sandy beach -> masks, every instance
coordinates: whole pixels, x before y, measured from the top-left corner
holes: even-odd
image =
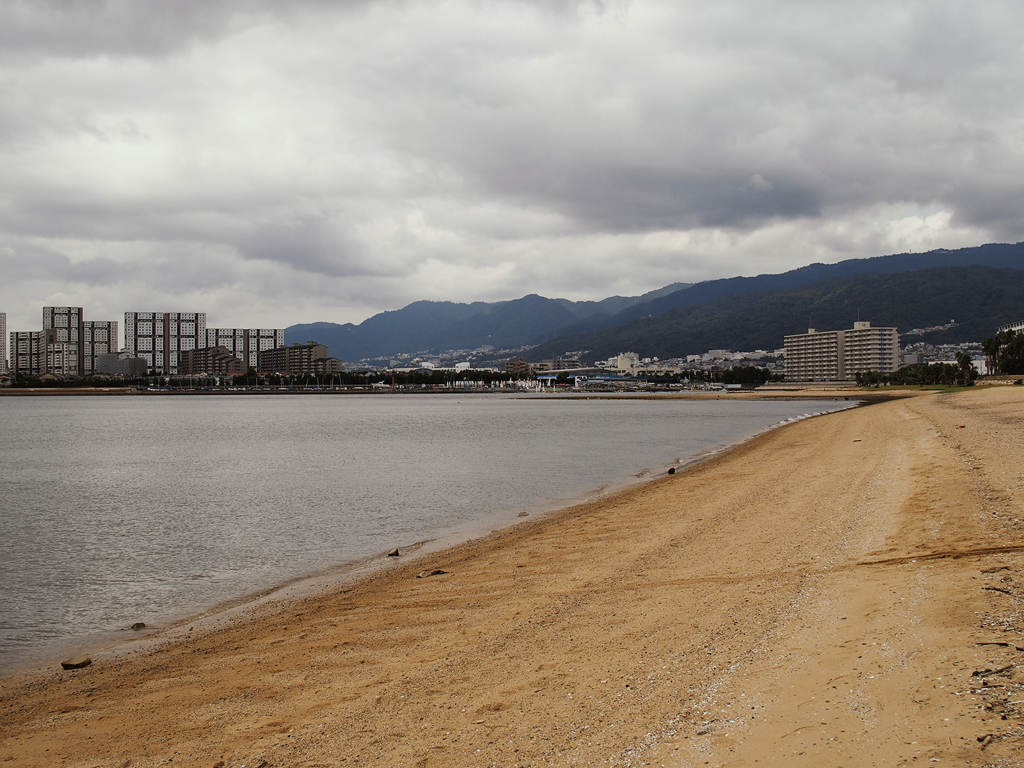
[[[895,400],[787,425],[670,476],[415,559],[402,558],[378,573],[322,593],[259,604],[218,623],[186,625],[162,640],[99,655],[84,669],[64,671],[57,667],[0,681],[0,761],[13,766],[383,766],[907,766],[911,765],[1020,766],[1024,702],[1024,387],[1001,386]]]

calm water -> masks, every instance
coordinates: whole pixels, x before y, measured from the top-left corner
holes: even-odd
[[[550,509],[617,487],[793,418],[849,406],[846,402],[663,401],[514,398],[503,396],[266,396],[17,397],[0,401],[0,671],[59,660],[61,654],[125,638],[117,633],[138,620],[159,627],[299,577],[376,557],[391,548],[430,539],[453,541],[515,521],[519,512]]]

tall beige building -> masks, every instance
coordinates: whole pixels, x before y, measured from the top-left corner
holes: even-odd
[[[899,331],[893,327],[872,327],[870,322],[856,322],[853,329],[821,332],[811,329],[805,334],[785,336],[786,381],[832,381],[855,380],[858,372],[875,371],[890,373],[899,368]]]
[[[8,343],[6,327],[6,313],[0,311],[0,373],[7,373],[8,369],[8,364],[7,345]]]

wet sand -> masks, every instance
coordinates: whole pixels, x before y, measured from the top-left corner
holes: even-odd
[[[1024,388],[1003,386],[950,395],[928,394],[802,421],[771,432],[671,476],[413,560],[324,593],[266,603],[218,624],[182,628],[161,642],[102,656],[80,671],[53,669],[0,682],[0,758],[12,766],[137,766],[163,764],[243,766],[783,765],[788,766],[1019,765],[1024,698],[1024,514]]]

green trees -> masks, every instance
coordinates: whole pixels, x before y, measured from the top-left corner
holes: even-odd
[[[857,372],[857,383],[861,386],[877,386],[883,384],[921,386],[973,386],[977,377],[977,373],[972,364],[970,356],[964,353],[957,353],[957,364],[943,363],[931,365],[926,364],[904,367],[888,375],[875,371]]]
[[[726,384],[736,384],[761,385],[772,378],[771,370],[764,368],[760,368],[753,366],[739,366],[723,372],[720,380]]]
[[[1004,330],[998,332],[995,337],[986,338],[982,343],[982,349],[986,356],[990,371],[1000,374],[1009,375],[1015,375],[1024,374],[1024,332],[1016,332],[1012,330]]]
[[[974,384],[979,372],[974,366],[971,356],[964,352],[958,351],[955,355],[956,362],[960,369],[961,373],[958,384],[962,386],[970,386]]]

